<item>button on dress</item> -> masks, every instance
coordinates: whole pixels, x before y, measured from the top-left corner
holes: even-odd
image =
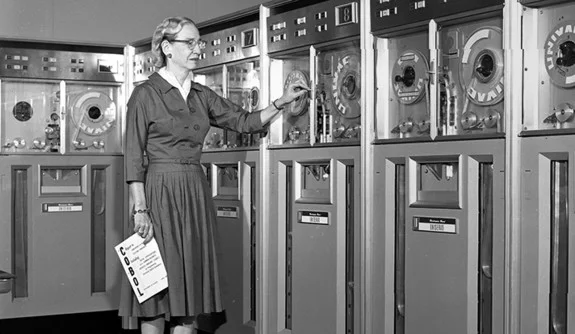
[[[124,278],[119,315],[133,317],[152,317],[164,314],[168,317],[195,316],[205,313],[219,312],[223,310],[220,295],[220,283],[218,271],[216,215],[208,183],[200,163],[203,143],[211,125],[239,132],[257,132],[263,129],[259,112],[250,113],[218,95],[207,87],[193,82],[186,101],[180,92],[157,73],[153,73],[147,81],[135,87],[128,103],[126,119],[125,174],[127,182],[137,181],[145,182],[146,199],[154,230],[154,236],[159,246],[168,274],[168,289],[139,304],[128,282]],[[133,231],[133,219],[128,230]]]

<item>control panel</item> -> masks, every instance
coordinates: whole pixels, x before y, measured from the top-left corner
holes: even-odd
[[[124,82],[124,57],[122,53],[118,54],[91,52],[83,52],[71,51],[30,49],[22,48],[2,47],[0,42],[0,76],[14,78],[54,79],[63,80],[76,80],[110,82]]]
[[[255,21],[210,33],[201,36],[202,39],[206,41],[206,46],[200,56],[199,67],[205,68],[214,65],[222,64],[259,56],[259,22]]]
[[[385,29],[412,24],[422,23],[425,24],[430,19],[468,12],[494,6],[503,6],[504,0],[489,0],[477,1],[455,0],[372,0],[372,12],[371,16],[372,22],[372,32],[376,32]]]
[[[147,80],[150,75],[156,71],[156,68],[154,64],[154,58],[151,51],[151,45],[149,42],[144,45],[135,47],[134,60],[133,68],[134,82],[137,84]]]
[[[271,16],[267,19],[268,39],[268,49],[270,53],[290,49],[297,47],[321,43],[325,41],[331,41],[356,36],[360,34],[359,16],[359,2],[346,0],[338,0],[324,2],[307,7],[297,9]]]

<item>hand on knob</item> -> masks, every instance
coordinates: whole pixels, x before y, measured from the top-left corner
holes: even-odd
[[[285,90],[283,96],[276,100],[276,105],[281,108],[281,107],[294,101],[308,93],[311,89],[305,83],[301,82],[294,82],[289,85]]]

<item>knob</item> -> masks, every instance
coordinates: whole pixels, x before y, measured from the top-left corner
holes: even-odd
[[[430,128],[430,122],[427,120],[423,120],[418,123],[419,132],[422,133],[428,132]]]
[[[402,134],[413,132],[412,131],[414,123],[413,122],[408,120],[409,121],[405,121],[399,124],[399,129]]]
[[[361,125],[354,125],[349,127],[348,127],[344,136],[346,138],[350,139],[354,138],[358,138],[360,133]]]
[[[13,141],[14,147],[17,148],[24,148],[26,146],[26,142],[25,139],[21,138],[15,138]]]
[[[44,149],[46,146],[46,141],[40,138],[35,138],[33,141],[33,147],[37,149]]]
[[[105,142],[102,140],[94,140],[92,145],[97,149],[103,149],[105,145]]]
[[[573,107],[568,103],[562,103],[555,108],[555,115],[559,123],[563,123],[568,122],[573,118],[574,112]]]
[[[489,109],[486,113],[482,120],[482,121],[486,128],[492,128],[496,127],[500,119],[500,114],[496,111],[492,109]]]
[[[472,129],[478,126],[479,123],[477,115],[473,112],[470,111],[463,113],[461,119],[461,124],[463,128],[463,129],[468,130]]]
[[[338,125],[333,131],[333,136],[334,138],[338,138],[341,136],[343,136],[347,129],[346,128],[343,124]]]
[[[300,138],[301,134],[301,132],[299,128],[294,126],[295,127],[290,128],[290,129],[288,133],[288,137],[289,139],[292,143],[296,141]]]
[[[74,147],[79,150],[82,150],[87,148],[86,145],[86,143],[81,139],[77,140],[74,140],[73,143]]]

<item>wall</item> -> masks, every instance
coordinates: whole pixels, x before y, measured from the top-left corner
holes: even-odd
[[[150,37],[156,26],[167,16],[185,15],[199,23],[220,16],[257,5],[265,1],[259,0],[0,0],[0,37],[56,41],[75,41],[92,43],[123,44]]]

